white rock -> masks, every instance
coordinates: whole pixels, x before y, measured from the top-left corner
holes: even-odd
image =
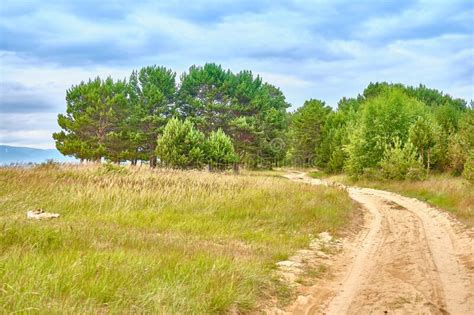
[[[289,260],[285,260],[287,261],[281,261],[277,263],[278,266],[283,267],[291,267],[298,268],[302,267],[302,264],[298,262]]]
[[[323,242],[330,242],[332,240],[332,236],[327,232],[323,232],[319,233],[319,239]]]
[[[61,215],[54,213],[48,213],[41,209],[37,209],[35,210],[31,210],[27,212],[27,219],[34,219],[39,220],[46,219],[57,218]]]

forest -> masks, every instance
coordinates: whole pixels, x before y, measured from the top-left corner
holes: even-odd
[[[261,78],[246,70],[235,73],[211,62],[202,66],[192,66],[177,79],[175,71],[164,67],[150,66],[132,72],[128,79],[120,80],[95,78],[71,87],[66,93],[67,113],[58,115],[58,123],[62,131],[53,134],[58,150],[65,155],[73,156],[81,160],[141,163],[148,163],[150,167],[165,166],[170,168],[224,170],[241,165],[250,168],[269,168],[280,166],[316,167],[329,173],[345,173],[354,178],[423,179],[431,172],[447,172],[474,180],[474,104],[420,84],[416,87],[384,82],[370,83],[358,96],[341,98],[335,110],[321,100],[309,99],[294,112],[289,112],[290,105],[279,88],[264,82]]]

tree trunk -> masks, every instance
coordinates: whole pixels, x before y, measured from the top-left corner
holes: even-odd
[[[425,163],[424,148],[421,148],[421,154],[423,166]]]
[[[430,168],[430,157],[431,149],[428,149],[427,160],[427,173],[429,176]]]
[[[233,172],[236,174],[240,173],[239,172],[239,165],[238,163],[234,163],[233,166]]]
[[[152,156],[150,159],[150,167],[152,168],[156,168],[157,162],[157,158],[156,156]]]

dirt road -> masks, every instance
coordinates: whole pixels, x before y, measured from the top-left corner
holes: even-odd
[[[294,303],[283,312],[294,314],[461,314],[474,314],[474,233],[442,212],[416,199],[404,197],[394,193],[371,189],[347,187],[350,196],[366,210],[364,216],[364,226],[360,233],[344,240],[343,251],[333,257],[330,267],[333,278],[322,280],[314,286],[305,289]],[[328,185],[325,181],[307,178],[303,173],[292,173],[287,175],[288,179],[319,185]]]

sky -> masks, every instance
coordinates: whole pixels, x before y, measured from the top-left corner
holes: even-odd
[[[124,79],[135,69],[154,64],[171,68],[179,75],[193,65],[202,65],[206,62],[215,62],[232,71],[250,70],[281,89],[294,110],[308,99],[318,98],[334,108],[343,96],[357,96],[370,82],[383,81],[413,85],[424,84],[468,101],[474,98],[474,4],[473,0],[423,1],[356,1],[352,0],[312,1],[245,0],[165,1],[93,1],[53,0],[43,1],[2,0],[0,4],[0,144],[45,148],[54,148],[51,133],[58,130],[56,116],[66,110],[65,91],[73,85],[97,76]]]

